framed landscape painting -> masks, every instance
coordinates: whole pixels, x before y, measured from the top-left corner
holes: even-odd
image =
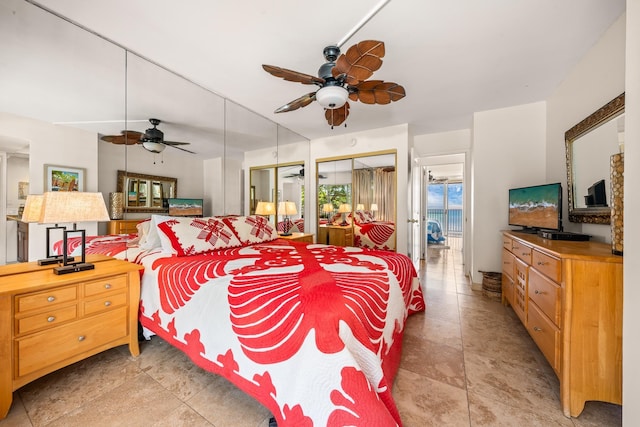
[[[85,169],[65,166],[44,165],[44,192],[53,191],[84,191],[85,177]]]

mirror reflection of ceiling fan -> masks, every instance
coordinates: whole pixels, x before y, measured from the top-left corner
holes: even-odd
[[[158,119],[150,118],[149,121],[153,127],[146,130],[144,133],[130,130],[123,130],[120,135],[103,135],[100,140],[120,145],[124,144],[128,145],[141,144],[147,150],[154,153],[160,153],[168,146],[193,154],[197,154],[192,151],[179,146],[184,145],[188,145],[191,143],[185,142],[168,141],[164,139],[164,133],[156,127],[162,122]]]
[[[302,168],[297,172],[299,173],[288,174],[290,175],[285,175],[284,178],[296,178],[303,179],[305,175],[304,168]],[[320,179],[326,179],[326,176],[322,174],[319,174],[318,177]]]

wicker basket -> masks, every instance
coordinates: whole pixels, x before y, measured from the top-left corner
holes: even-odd
[[[479,271],[483,274],[482,289],[483,295],[488,297],[497,299],[501,299],[502,295],[502,273],[498,272],[489,272]]]

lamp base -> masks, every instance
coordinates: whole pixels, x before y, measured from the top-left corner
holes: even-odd
[[[291,236],[292,234],[291,232],[288,232],[284,233],[279,233],[280,236]]]
[[[84,263],[80,262],[80,263],[71,264],[57,267],[53,269],[54,274],[60,275],[65,274],[82,271],[95,269],[94,264],[88,263]]]
[[[38,265],[42,266],[47,265],[57,264],[63,262],[63,257],[64,256],[60,255],[59,256],[55,256],[44,259],[42,259],[38,260]],[[72,262],[76,259],[73,257],[69,257],[67,258],[68,262]]]

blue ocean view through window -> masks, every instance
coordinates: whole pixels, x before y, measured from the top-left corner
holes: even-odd
[[[445,184],[429,184],[428,191],[427,218],[437,220],[441,225],[445,234],[450,233],[462,233],[463,217],[463,183],[447,183]],[[447,196],[445,199],[445,191]]]

